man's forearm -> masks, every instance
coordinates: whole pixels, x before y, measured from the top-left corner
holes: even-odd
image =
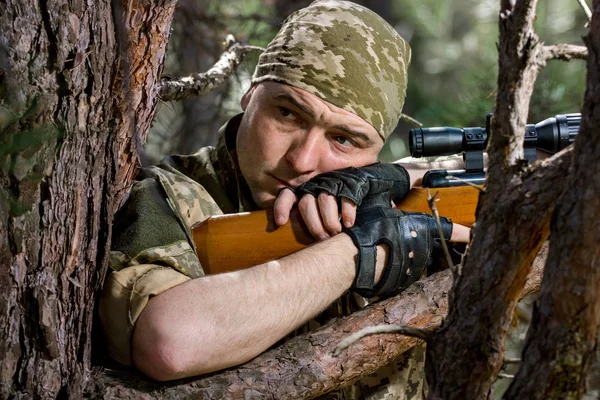
[[[206,373],[242,363],[258,355],[298,326],[315,316],[350,288],[354,279],[356,247],[347,235],[342,234],[281,259],[244,270],[196,279],[175,287],[151,299],[137,322],[133,338],[133,356],[135,364],[141,371],[158,380],[167,380]],[[379,247],[377,268],[379,274],[385,261],[385,251]]]

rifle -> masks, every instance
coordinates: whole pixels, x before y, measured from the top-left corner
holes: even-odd
[[[486,148],[491,114],[486,117],[486,127],[460,128],[449,127],[417,128],[409,131],[409,149],[412,157],[452,155],[462,152],[465,169],[461,170],[435,169],[424,174],[421,187],[414,187],[396,207],[404,211],[430,213],[427,189],[435,189],[439,200],[436,204],[439,214],[450,218],[456,223],[470,227],[474,222],[480,189],[485,179],[483,152]],[[293,209],[288,224],[279,227],[275,224],[273,212],[269,210],[214,216],[191,228],[200,262],[206,274],[213,274],[247,268],[291,254],[315,242],[302,220],[298,210]],[[524,145],[525,157],[531,163],[535,162],[537,149],[552,153],[558,152],[573,142],[579,130],[581,114],[564,114],[549,118],[536,124],[527,125]]]

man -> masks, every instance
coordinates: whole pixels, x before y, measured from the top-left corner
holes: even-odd
[[[150,168],[132,190],[130,198],[116,219],[111,265],[115,271],[108,277],[100,303],[100,313],[111,356],[123,364],[133,365],[153,379],[169,380],[211,372],[248,361],[331,305],[351,288],[361,294],[383,296],[392,295],[419,277],[431,250],[432,227],[419,216],[407,217],[389,207],[393,190],[405,193],[420,174],[409,175],[399,166],[382,164],[337,172],[348,167],[362,167],[374,164],[387,136],[393,131],[402,110],[406,88],[406,72],[410,58],[409,46],[388,24],[370,10],[349,2],[325,0],[316,2],[289,17],[278,34],[261,57],[250,88],[241,101],[244,114],[235,117],[223,127],[217,148],[204,148],[194,155],[169,157],[158,167]],[[190,227],[212,215],[274,207],[277,224],[286,224],[291,207],[296,203],[317,244],[284,258],[244,270],[205,277],[189,234]],[[456,239],[465,238],[465,231],[446,223],[447,235]],[[346,189],[345,195],[319,189],[329,182]],[[412,240],[417,251],[398,249]],[[400,230],[412,237],[401,240]],[[341,208],[342,222],[338,221],[338,204]],[[419,265],[414,273],[407,265]]]

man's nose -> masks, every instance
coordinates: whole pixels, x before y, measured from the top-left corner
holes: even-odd
[[[323,142],[323,135],[314,128],[293,142],[287,152],[286,157],[291,166],[298,175],[305,175],[317,171],[321,157]]]

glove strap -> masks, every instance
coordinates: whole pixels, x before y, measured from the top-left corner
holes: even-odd
[[[371,297],[360,293],[362,292],[372,292],[374,288],[376,261],[377,249],[376,245],[366,244],[361,244],[367,242],[363,236],[363,232],[356,230],[354,232],[346,231],[348,233],[359,250],[357,255],[356,266],[356,277],[354,285],[355,291],[364,297]]]
[[[353,288],[355,292],[364,297],[380,297],[393,295],[403,290],[419,279],[421,275],[431,260],[430,256],[433,248],[433,241],[437,231],[433,217],[423,214],[399,215],[391,216],[389,211],[379,208],[375,208],[362,213],[361,218],[368,220],[366,224],[356,225],[349,229],[344,228],[344,232],[350,236],[358,249],[356,264],[356,276]],[[389,249],[388,262],[377,285],[375,285],[375,277],[377,245],[387,244]],[[451,232],[452,224],[447,219],[442,219],[444,233]]]

